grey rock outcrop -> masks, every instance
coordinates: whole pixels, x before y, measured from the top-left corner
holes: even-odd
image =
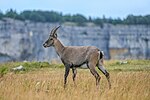
[[[63,44],[68,46],[71,45],[75,46],[87,45],[91,45],[96,46],[102,50],[104,51],[106,60],[107,59],[125,59],[129,58],[134,59],[150,59],[150,26],[142,25],[135,25],[137,26],[132,25],[128,26],[129,25],[113,25],[105,24],[103,28],[99,26],[87,26],[83,27],[75,26],[68,26],[62,25],[62,27],[58,32],[58,37],[62,42]],[[6,18],[1,20],[0,21],[0,46],[1,44],[0,52],[0,62],[13,61],[21,61],[25,60],[34,61],[49,61],[53,59],[59,59],[56,53],[55,52],[54,48],[43,48],[42,44],[48,37],[50,30],[54,27],[60,23],[36,23],[28,21],[22,21]]]

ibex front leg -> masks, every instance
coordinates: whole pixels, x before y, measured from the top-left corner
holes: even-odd
[[[67,80],[68,74],[69,76],[70,67],[69,66],[65,66],[65,70],[64,81],[64,89],[66,86]]]

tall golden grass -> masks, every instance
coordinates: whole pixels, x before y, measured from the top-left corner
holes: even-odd
[[[111,77],[112,88],[110,89],[108,88],[108,84],[106,79],[104,75],[100,72],[99,72],[101,76],[100,87],[101,88],[97,89],[95,83],[95,79],[92,75],[88,69],[78,69],[78,71],[76,79],[77,86],[74,86],[74,84],[72,80],[72,75],[71,70],[68,77],[68,81],[67,86],[64,90],[63,85],[64,68],[42,68],[38,70],[34,71],[28,71],[30,72],[16,74],[12,72],[9,72],[2,77],[0,79],[0,100],[149,100],[150,98],[150,70],[113,70],[110,67],[108,68],[112,70],[109,70]],[[105,64],[108,66],[118,66],[120,65],[113,65],[112,61]],[[150,68],[150,66],[145,64],[146,68]],[[135,67],[137,67],[136,65],[135,63]]]

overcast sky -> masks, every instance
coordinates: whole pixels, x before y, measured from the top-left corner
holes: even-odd
[[[51,10],[59,12],[61,12],[64,14],[76,14],[78,13],[83,15],[87,17],[89,16],[94,17],[102,17],[104,14],[106,18],[110,17],[115,18],[121,17],[119,18],[124,18],[128,15],[130,14],[137,15],[143,15],[150,14],[150,0],[0,0],[0,10],[3,12],[7,11],[6,10],[11,8],[14,9],[18,12],[25,10],[47,10],[51,11]]]

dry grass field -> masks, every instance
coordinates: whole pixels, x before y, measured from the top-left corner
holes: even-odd
[[[12,62],[10,63],[0,64],[1,69],[0,88],[0,100],[149,100],[150,98],[150,61],[148,60],[131,60],[133,61],[128,61],[127,64],[123,64],[118,61],[106,61],[105,64],[106,68],[109,70],[111,77],[112,88],[108,90],[108,84],[106,79],[104,75],[99,71],[100,76],[101,74],[100,88],[98,89],[96,88],[95,83],[95,79],[91,74],[88,69],[78,69],[77,78],[76,77],[77,86],[74,86],[72,79],[72,74],[71,70],[70,73],[68,77],[68,81],[67,88],[63,89],[63,83],[64,69],[62,65],[54,65],[30,63]],[[9,70],[13,67],[21,64],[26,67],[26,71],[17,72],[13,72]],[[3,69],[1,68],[4,67]]]

